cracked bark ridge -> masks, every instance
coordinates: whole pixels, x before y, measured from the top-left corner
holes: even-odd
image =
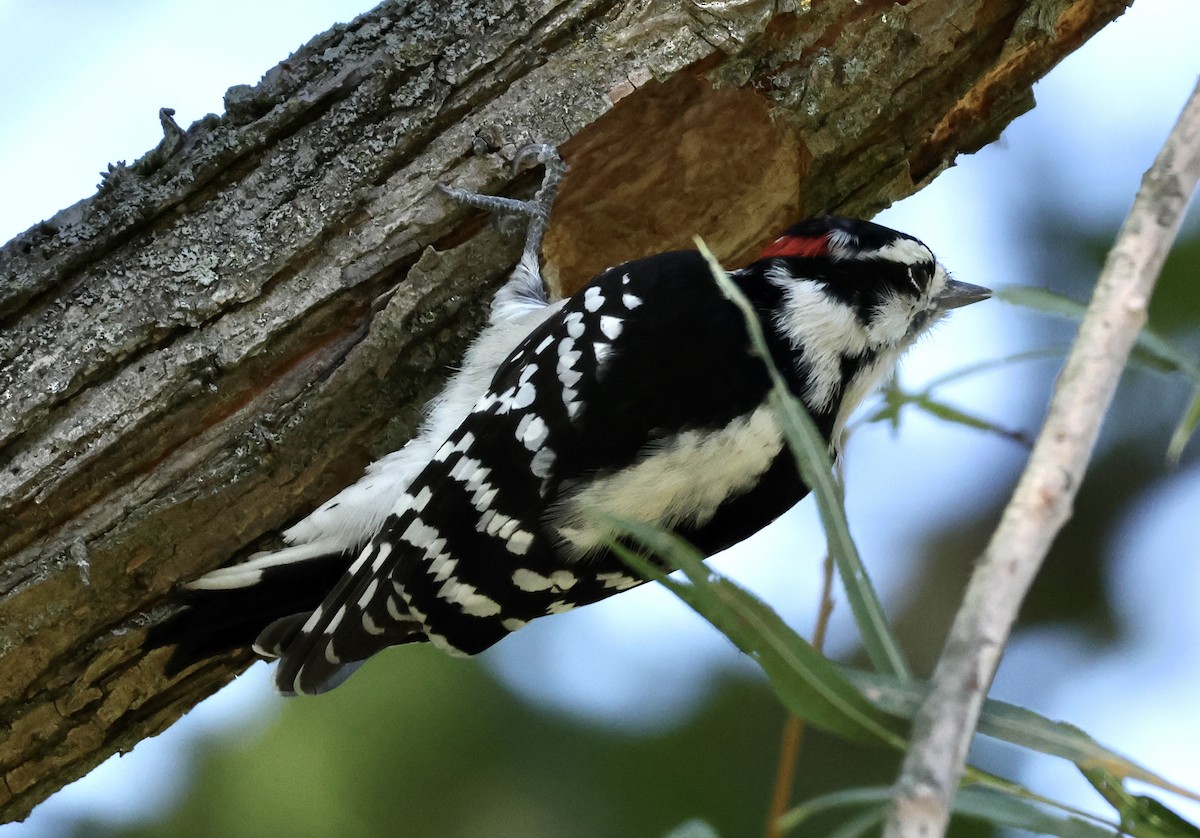
[[[439,181],[495,193],[528,191],[536,177],[510,178],[506,161],[528,140],[556,142],[571,166],[546,244],[549,273],[566,293],[609,264],[705,238],[718,254],[736,261],[799,216],[828,211],[867,216],[916,190],[963,153],[981,147],[1031,104],[1030,84],[1122,10],[1126,0],[952,0],[780,2],[438,0],[389,3],[315,38],[252,85],[229,89],[224,116],[209,115],[184,130],[162,109],[163,141],[135,163],[110,165],[98,193],[33,227],[0,250],[0,719],[0,816],[20,820],[40,800],[108,757],[161,730],[245,666],[246,654],[206,662],[169,681],[161,676],[165,652],[142,653],[143,628],[166,612],[174,584],[272,543],[273,533],[358,476],[367,461],[400,445],[483,314],[487,298],[515,261],[520,242],[499,236],[478,214],[452,205],[433,189]]]

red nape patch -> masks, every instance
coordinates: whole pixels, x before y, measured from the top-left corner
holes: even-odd
[[[829,249],[827,236],[784,236],[779,238],[761,252],[760,258],[765,259],[779,257],[815,257],[828,255]]]

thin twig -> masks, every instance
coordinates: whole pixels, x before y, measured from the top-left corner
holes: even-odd
[[[943,835],[981,705],[993,678],[1021,602],[1056,534],[1067,520],[1103,418],[1136,337],[1144,324],[1150,294],[1200,175],[1200,88],[1198,84],[1155,162],[1147,174],[1098,280],[1096,291],[1064,367],[1043,428],[1022,477],[971,580],[932,679],[932,687],[914,723],[912,738],[889,812],[885,838],[932,838]]]
[[[775,785],[769,810],[765,837],[770,838],[781,838],[780,819],[789,809],[794,781],[795,769],[803,742],[805,726],[802,717],[789,713],[781,738],[781,745]],[[815,649],[822,652],[828,625],[834,606],[832,594],[834,565],[832,553],[825,555],[822,593],[812,643]]]

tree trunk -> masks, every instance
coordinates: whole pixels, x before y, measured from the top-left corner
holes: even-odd
[[[962,152],[978,149],[1033,103],[1029,85],[1123,9],[1127,0],[912,0],[908,3],[654,0],[570,0],[554,5],[526,0],[391,2],[322,35],[268,73],[257,86],[230,89],[224,117],[209,116],[183,131],[163,111],[164,141],[134,165],[116,167],[98,193],[36,226],[0,250],[0,719],[0,814],[11,821],[112,754],[158,732],[241,670],[248,655],[213,659],[168,680],[161,674],[166,651],[142,652],[145,627],[168,613],[174,584],[276,542],[274,533],[355,478],[370,460],[401,445],[485,311],[487,298],[514,263],[520,246],[434,190],[440,181],[492,193],[529,189],[536,177],[511,178],[506,161],[528,140],[556,142],[570,166],[546,241],[547,273],[567,293],[608,264],[690,243],[700,233],[719,254],[736,262],[796,218],[828,211],[865,217],[920,188]]]

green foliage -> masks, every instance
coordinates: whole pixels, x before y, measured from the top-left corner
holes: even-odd
[[[815,496],[829,549],[844,584],[847,600],[860,630],[864,649],[878,670],[903,678],[910,677],[909,666],[887,623],[886,617],[850,534],[841,487],[834,481],[828,445],[799,401],[792,397],[786,385],[770,360],[770,354],[759,322],[749,303],[731,281],[706,245],[697,238],[696,242],[722,291],[744,314],[753,349],[767,366],[773,384],[770,401],[777,414],[787,445],[795,457],[800,474]]]
[[[117,833],[98,823],[82,823],[75,835],[90,838],[297,838],[335,836],[401,836],[409,838],[658,838],[688,819],[701,817],[725,835],[749,835],[760,831],[767,802],[781,709],[761,681],[727,680],[685,725],[635,734],[595,722],[559,716],[518,700],[473,662],[452,659],[429,647],[404,647],[376,657],[341,688],[317,698],[280,700],[279,719],[257,736],[209,744],[188,760],[196,766],[195,786],[179,807],[161,822]],[[844,783],[859,752],[827,743],[818,750],[827,754],[833,776]]]
[[[1048,813],[1029,800],[993,789],[968,787],[961,790],[954,801],[954,811],[959,815],[996,825],[1069,838],[1112,838],[1114,831],[1089,819],[1073,815],[1062,817]],[[796,834],[818,814],[837,809],[858,810],[858,814],[846,820],[842,829],[835,834],[854,835],[865,834],[864,829],[876,826],[884,820],[892,789],[886,785],[851,789],[818,797],[792,809],[782,820],[785,831]]]
[[[873,741],[903,750],[904,742],[893,733],[895,726],[879,712],[910,718],[917,712],[925,686],[909,680],[835,668],[763,603],[728,580],[708,570],[699,554],[677,537],[637,522],[615,521],[657,559],[683,571],[687,583],[670,578],[652,562],[619,544],[613,545],[636,572],[655,578],[708,620],[764,669],[777,696],[793,713],[823,729],[857,741]],[[985,703],[978,730],[982,733],[1075,763],[1091,777],[1102,771],[1110,787],[1119,788],[1122,779],[1135,779],[1199,800],[1197,795],[1118,755],[1072,725],[1051,721],[1031,711],[991,699]],[[955,810],[993,823],[1071,838],[1113,834],[1113,827],[1100,827],[1074,816],[1065,818],[1045,813],[1037,804],[1067,808],[982,772],[971,771],[969,780],[989,787],[963,790]],[[869,808],[846,823],[847,836],[876,824],[880,790],[849,789],[799,807],[786,817],[787,829],[795,828],[825,809],[854,805]],[[1118,811],[1124,822],[1136,815],[1145,823],[1153,812],[1156,824],[1164,820],[1165,807],[1149,798],[1138,798],[1133,804],[1122,797]],[[1182,838],[1193,833],[1146,832],[1147,838]],[[1172,813],[1180,824],[1192,828]]]
[[[1133,795],[1125,789],[1123,782],[1128,776],[1108,767],[1088,766],[1080,765],[1081,771],[1092,785],[1116,810],[1120,817],[1120,825],[1123,832],[1135,838],[1200,838],[1200,829],[1158,801],[1145,795]]]
[[[866,647],[881,650],[870,658],[883,677],[859,679],[867,688],[860,692],[833,667],[819,663],[821,656],[758,599],[708,570],[701,555],[674,535],[635,521],[612,521],[659,564],[613,541],[612,546],[634,571],[659,581],[708,620],[763,668],[780,700],[795,714],[824,729],[855,740],[873,740],[902,749],[904,745],[885,718],[871,712],[870,703],[891,713],[915,714],[920,701],[921,686],[913,684],[870,584],[856,586],[858,594],[869,600],[853,610]],[[855,583],[847,574],[862,572],[849,533],[838,487],[831,481],[827,448],[799,401],[791,396],[773,366],[753,310],[702,243],[697,241],[724,293],[743,310],[754,347],[772,373],[777,420],[805,480],[817,494],[831,551],[848,550],[836,563],[848,589]],[[990,701],[981,719],[979,731],[998,734],[1015,743],[1072,760],[1091,777],[1102,771],[1109,790],[1121,789],[1120,779],[1135,778],[1200,799],[1121,757],[1072,726],[1047,720],[1028,710]],[[994,823],[1067,838],[1113,835],[1117,825],[1097,825],[1091,817],[1061,817],[1047,813],[1038,804],[1070,809],[973,768],[967,780],[985,786],[962,789],[955,810]],[[1124,823],[1140,823],[1147,838],[1171,838],[1194,834],[1192,826],[1154,800],[1113,793],[1109,797]],[[862,810],[844,822],[833,836],[858,836],[876,828],[883,818],[885,789],[852,789],[835,796],[838,805],[855,804]],[[786,829],[796,828],[825,807],[808,804],[784,817]],[[1059,310],[1062,299],[1041,292],[1028,295],[1026,303]],[[1165,360],[1176,350],[1157,336],[1150,343],[1158,359]],[[658,565],[683,571],[687,583],[668,578]],[[1183,371],[1184,355],[1175,356],[1176,369]],[[1164,823],[1179,832],[1161,832]]]
[[[1139,336],[1131,359],[1149,369],[1165,374],[1179,374],[1188,379],[1193,387],[1193,394],[1188,406],[1177,424],[1170,441],[1167,452],[1167,461],[1177,464],[1200,419],[1200,363],[1186,351],[1156,330],[1146,327]],[[1009,287],[994,292],[997,299],[1040,312],[1062,316],[1075,320],[1081,319],[1087,305],[1047,289],[1028,287]]]
[[[903,747],[903,739],[897,735],[895,722],[880,712],[828,660],[792,630],[766,604],[728,580],[713,574],[703,562],[704,557],[676,536],[635,521],[613,519],[614,523],[670,566],[682,570],[688,582],[671,579],[653,563],[615,541],[611,546],[635,572],[660,582],[719,629],[742,651],[754,659],[767,674],[778,697],[791,711],[823,729],[855,741],[889,744],[897,748]]]
[[[381,655],[337,691],[318,698],[283,701],[278,721],[253,737],[204,743],[188,761],[197,775],[191,791],[161,822],[119,832],[96,821],[79,824],[76,835],[190,838],[254,836],[401,835],[407,838],[473,838],[488,836],[611,838],[706,838],[762,834],[784,708],[807,707],[806,694],[829,692],[826,711],[835,714],[843,701],[866,720],[883,720],[888,730],[920,700],[921,683],[839,667],[833,677],[796,650],[805,642],[758,600],[708,573],[671,581],[718,616],[714,621],[742,632],[735,641],[759,662],[772,656],[768,681],[716,675],[695,712],[675,712],[671,729],[631,732],[535,707],[509,693],[475,663],[451,660],[428,648],[407,647]],[[899,759],[892,747],[867,746],[813,729],[806,736],[793,799],[806,801],[788,814],[793,836],[875,835]],[[1104,537],[1159,474],[1146,466],[1149,441],[1101,453],[1070,524],[1040,581],[1046,619],[1065,621],[1084,589],[1099,597]],[[1125,791],[1124,779],[1156,780],[1074,728],[1011,705],[987,702],[980,732],[1079,763],[1113,807],[1112,820],[1137,837],[1190,838],[1197,832],[1158,801]],[[1057,835],[1115,835],[1117,829],[1047,805],[1012,788],[984,788],[984,777],[960,792],[952,837],[992,836],[988,823]],[[932,568],[913,580],[912,609],[934,645],[941,640],[931,604],[948,597],[945,579],[975,543],[950,528],[927,546]],[[1156,294],[1150,318],[1183,356],[1179,329],[1195,324],[1195,306],[1160,305]],[[1178,358],[1153,346],[1138,356],[1143,366],[1177,376],[1184,370]],[[1196,297],[1200,242],[1190,268],[1181,271],[1179,288]],[[967,526],[980,533],[990,526],[996,510],[985,507],[958,511],[976,516]],[[960,371],[932,385],[1024,359],[1018,356]],[[885,623],[871,664],[890,659]],[[843,692],[846,682],[870,705],[867,711]],[[905,651],[919,659],[921,644],[905,634]],[[532,670],[552,665],[550,656],[528,662]],[[875,608],[863,601],[856,613]]]

